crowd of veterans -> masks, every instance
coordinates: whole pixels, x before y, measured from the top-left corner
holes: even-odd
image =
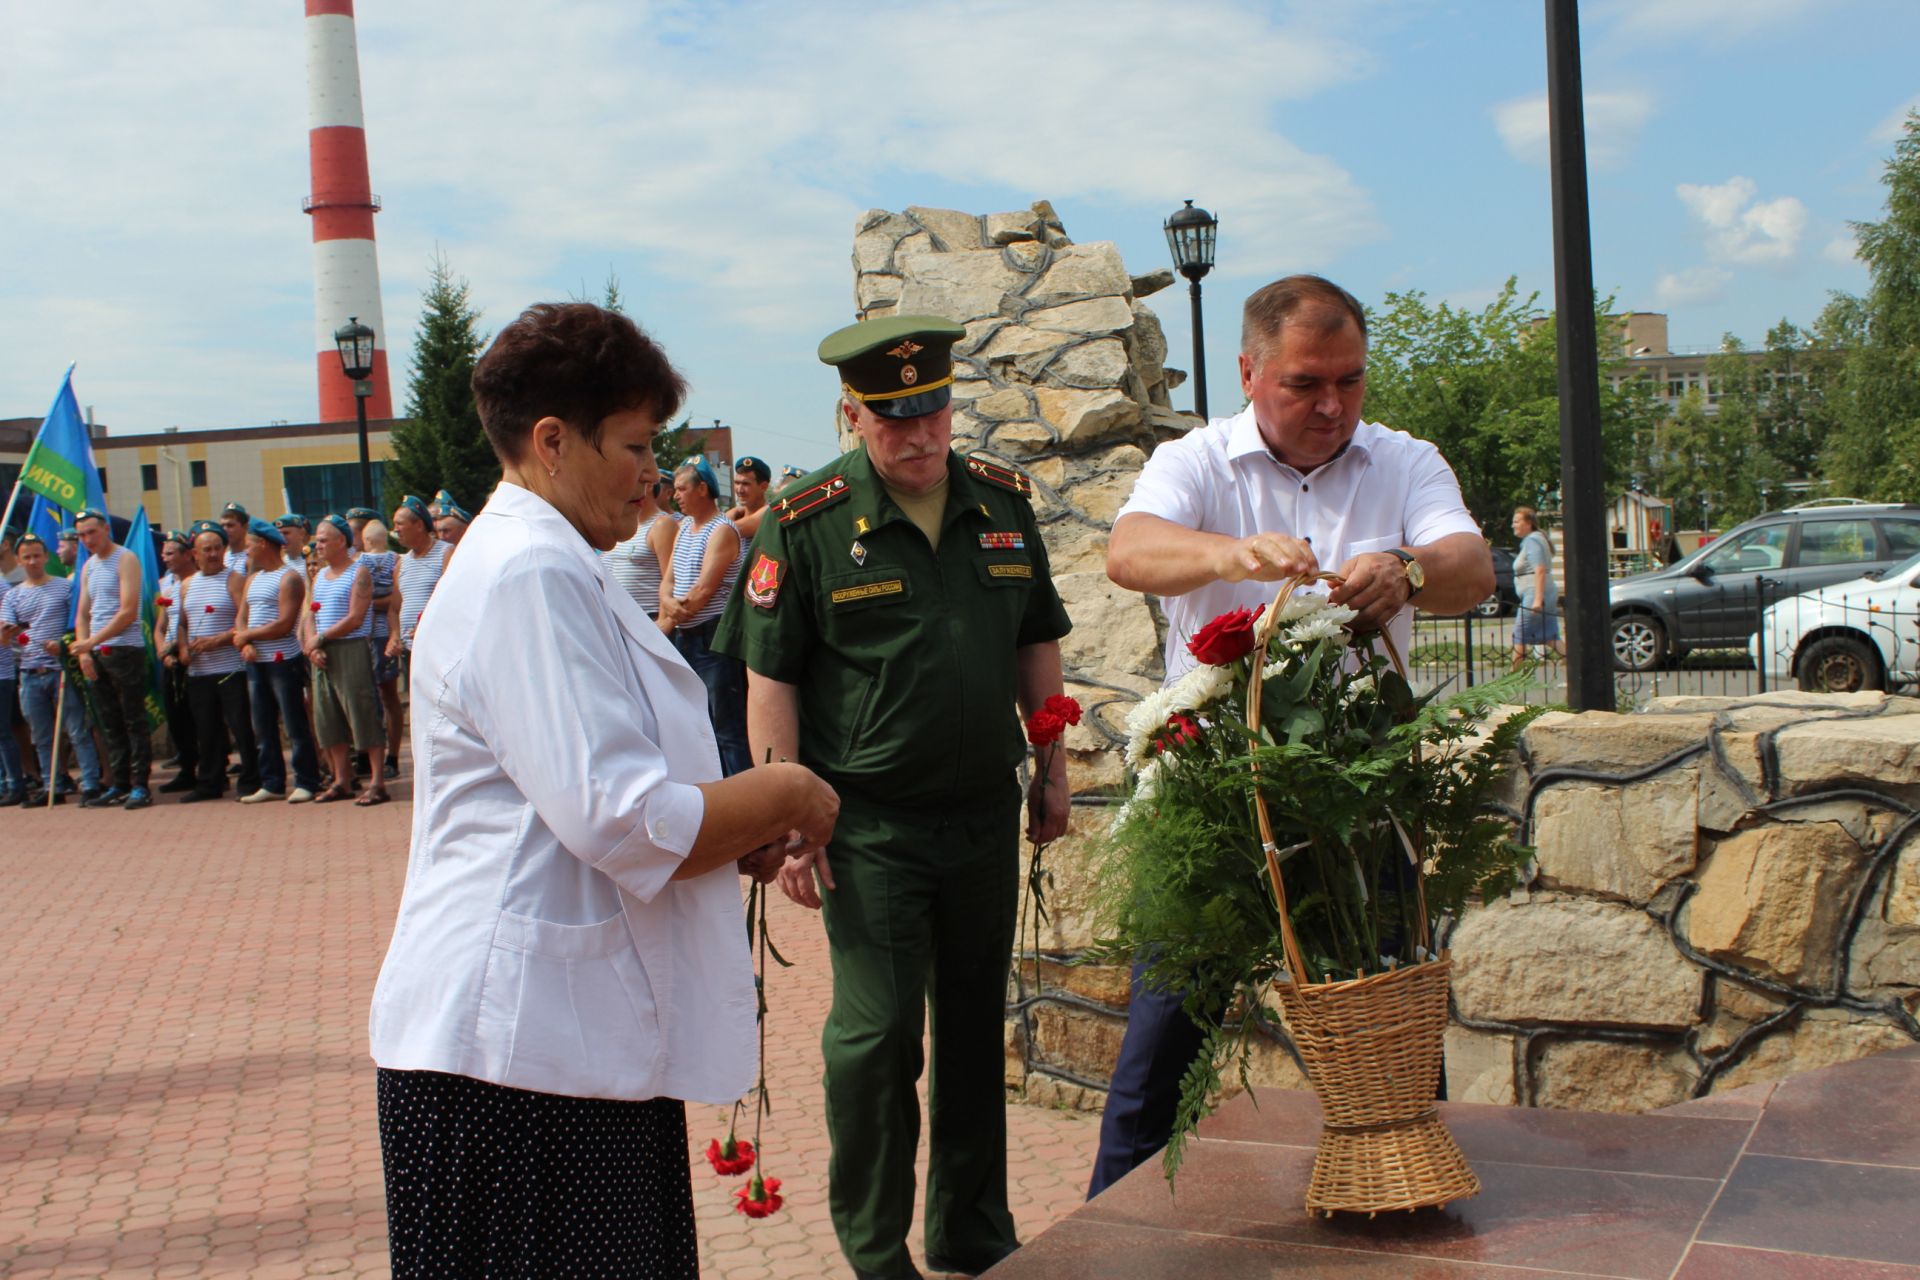
[[[81,807],[142,809],[168,794],[184,804],[232,795],[241,802],[384,804],[398,771],[405,712],[403,689],[413,638],[447,563],[474,516],[443,489],[431,502],[409,494],[385,521],[363,506],[313,522],[292,512],[268,522],[229,502],[218,519],[167,532],[159,549],[164,570],[149,601],[137,553],[115,543],[106,513],[82,509],[71,523],[76,553],[53,574],[45,541],[33,533],[0,537],[0,807],[40,808],[76,798]],[[155,781],[151,701],[164,718],[172,775]]]

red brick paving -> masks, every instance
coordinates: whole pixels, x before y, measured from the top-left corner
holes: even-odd
[[[365,1015],[403,882],[411,793],[403,778],[388,807],[160,804],[144,812],[0,809],[0,883],[7,887],[0,960],[0,1274],[17,1279],[108,1276],[386,1277],[385,1210]],[[715,1177],[699,1152],[726,1128],[725,1108],[688,1108],[703,1274],[733,1280],[847,1275],[826,1214],[818,1039],[830,989],[819,919],[775,897],[773,940],[796,966],[773,974],[767,1054],[774,1110],[763,1136],[767,1171],[783,1180],[787,1209],[752,1224],[731,1211],[734,1180]],[[1018,1229],[1028,1239],[1081,1203],[1094,1145],[1092,1116],[1012,1107],[1010,1185]]]

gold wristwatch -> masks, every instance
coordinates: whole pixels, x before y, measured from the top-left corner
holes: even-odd
[[[1401,548],[1389,548],[1386,553],[1402,560],[1409,585],[1409,599],[1417,596],[1427,583],[1423,567],[1411,553]]]

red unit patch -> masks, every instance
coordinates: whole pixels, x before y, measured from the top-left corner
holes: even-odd
[[[746,599],[755,606],[771,610],[775,605],[785,566],[762,552],[752,567],[745,590]]]

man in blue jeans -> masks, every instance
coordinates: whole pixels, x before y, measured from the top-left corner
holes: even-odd
[[[76,688],[63,682],[59,650],[71,615],[71,582],[46,574],[48,552],[43,539],[29,533],[21,538],[16,551],[26,577],[0,600],[0,644],[14,646],[20,667],[20,696],[39,760],[43,786],[52,791],[55,804],[74,791],[72,783],[58,757],[55,740],[57,719],[81,765],[83,799],[91,799],[101,792],[100,760]],[[31,805],[45,802],[45,793],[25,797]]]
[[[14,735],[15,711],[18,693],[18,658],[14,645],[0,644],[0,807],[18,806],[24,799],[27,789],[23,765]],[[4,596],[13,589],[14,584],[0,576],[0,609],[4,609]],[[11,552],[11,538],[6,549]]]
[[[297,626],[307,597],[304,572],[285,563],[285,538],[279,526],[251,518],[245,543],[249,569],[233,638],[247,664],[248,700],[259,762],[260,787],[240,800],[252,804],[284,799],[291,804],[312,801],[320,786],[316,740],[303,698],[308,684],[308,664],[300,648]],[[291,752],[295,787],[289,792],[286,785],[286,764],[280,740],[283,723]]]

